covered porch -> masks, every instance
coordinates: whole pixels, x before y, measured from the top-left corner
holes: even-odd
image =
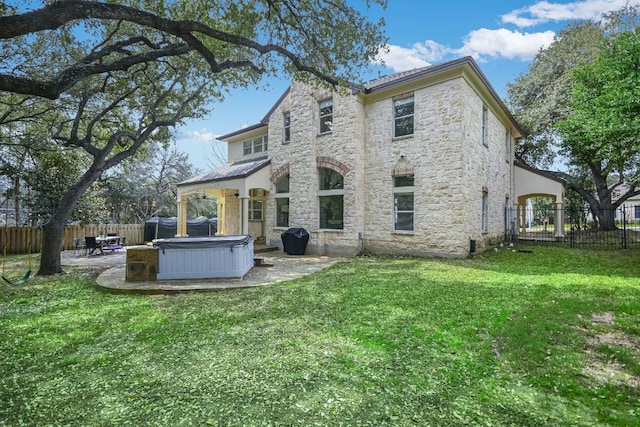
[[[543,171],[521,164],[515,164],[514,170],[515,180],[515,196],[517,201],[516,212],[516,226],[517,232],[520,237],[526,236],[528,232],[527,227],[529,211],[527,207],[530,199],[538,197],[547,198],[551,199],[553,210],[553,238],[563,238],[564,220],[563,210],[565,202],[565,194],[564,181],[551,173]],[[547,232],[546,225],[544,231]]]
[[[177,237],[187,236],[187,210],[189,195],[206,198],[216,198],[218,217],[218,235],[252,235],[256,240],[264,236],[266,198],[268,194],[270,185],[270,160],[266,157],[260,157],[235,162],[219,167],[203,174],[177,184]]]

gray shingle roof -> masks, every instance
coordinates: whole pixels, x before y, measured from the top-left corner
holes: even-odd
[[[270,159],[265,156],[261,157],[237,161],[233,163],[221,166],[201,175],[189,179],[179,183],[178,186],[183,185],[208,182],[222,181],[239,178],[245,178],[266,166],[270,163]]]

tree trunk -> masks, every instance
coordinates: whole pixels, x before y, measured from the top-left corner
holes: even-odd
[[[617,230],[615,222],[615,214],[612,203],[611,196],[611,191],[607,183],[607,178],[608,174],[602,170],[602,165],[599,163],[593,163],[590,167],[592,174],[592,179],[595,185],[598,198],[598,202],[595,205],[596,214],[599,221],[599,230],[606,231]]]
[[[43,227],[42,242],[42,248],[40,260],[40,267],[37,275],[50,275],[62,272],[60,252],[62,245],[62,234],[65,224],[52,221],[50,221]]]
[[[62,272],[60,251],[62,247],[62,233],[78,202],[83,193],[100,177],[102,171],[92,167],[65,193],[52,216],[43,228],[42,247],[39,270],[37,275],[54,275]]]
[[[604,231],[610,231],[618,229],[615,223],[615,211],[609,204],[608,208],[601,205],[598,208],[599,230]]]

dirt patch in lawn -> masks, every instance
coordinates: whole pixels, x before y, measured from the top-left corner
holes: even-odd
[[[624,333],[615,328],[615,316],[612,312],[593,313],[590,317],[578,316],[585,322],[580,330],[587,335],[587,346],[584,350],[588,357],[588,362],[583,369],[583,374],[591,380],[599,384],[610,384],[618,386],[625,386],[635,388],[640,388],[640,376],[631,374],[627,365],[616,358],[617,351],[621,350],[632,354],[632,358],[636,365],[640,365],[639,337]],[[603,351],[604,346],[608,351]]]

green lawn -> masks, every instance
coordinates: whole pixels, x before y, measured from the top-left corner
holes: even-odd
[[[425,259],[406,257],[367,257],[354,259],[305,278],[268,287],[164,296],[115,295],[94,288],[94,274],[76,270],[55,278],[34,277],[23,287],[0,286],[0,425],[141,426],[423,426],[432,425],[541,426],[640,425],[640,252],[583,252],[535,246],[531,254],[503,249],[464,260]],[[10,257],[11,277],[24,274],[25,257]]]

